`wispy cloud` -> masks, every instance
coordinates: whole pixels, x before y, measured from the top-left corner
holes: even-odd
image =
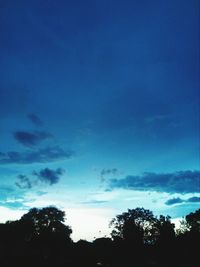
[[[15,210],[16,209],[20,209],[27,208],[25,204],[23,202],[19,201],[2,201],[4,202],[0,202],[0,206],[1,205],[4,207],[10,208]]]
[[[148,123],[154,123],[162,121],[169,121],[172,117],[172,115],[156,115],[149,117],[145,118],[145,122]]]
[[[57,161],[61,160],[65,160],[70,158],[74,155],[74,151],[67,151],[63,149],[58,146],[52,146],[54,147],[49,147],[43,148],[36,150],[30,150],[22,152],[13,151],[5,152],[7,153],[0,152],[0,164],[22,164],[41,163],[45,163]]]
[[[84,201],[80,203],[82,204],[103,204],[109,202],[106,200],[88,200],[90,201]]]
[[[100,172],[101,176],[110,175],[114,175],[118,174],[118,169],[116,168],[104,168],[103,170],[102,168],[101,174]]]
[[[9,197],[8,196],[13,194],[15,190],[14,191],[14,187],[10,186],[0,185],[0,199],[4,199],[5,197]]]
[[[21,144],[28,147],[37,145],[44,140],[50,138],[52,138],[52,134],[48,133],[49,132],[39,131],[30,132],[28,131],[17,131],[13,133],[15,139]]]
[[[43,126],[44,123],[43,122],[39,117],[39,116],[33,113],[29,114],[27,116],[30,121],[36,126]]]
[[[165,192],[176,193],[174,192],[181,193],[187,193],[200,192],[200,171],[180,171],[178,172],[170,173],[162,174],[164,173],[159,174],[155,173],[145,173],[140,176],[128,176],[124,178],[120,179],[110,179],[109,184],[109,188],[107,189],[122,188],[132,190],[152,191]]]
[[[19,180],[15,183],[17,187],[19,187],[21,189],[31,189],[33,186],[33,181],[31,181],[29,177],[25,175],[21,174],[17,176],[18,179]]]
[[[17,176],[17,181],[15,184],[18,188],[23,189],[31,189],[35,186],[43,184],[53,185],[58,183],[60,179],[60,177],[64,174],[64,170],[60,168],[59,168],[55,170],[47,168],[45,168],[38,171],[32,171],[34,172],[30,175],[27,175],[21,174]],[[44,194],[46,193],[41,193]]]
[[[103,183],[105,181],[106,177],[113,176],[115,176],[119,174],[119,170],[116,168],[106,168],[102,169],[100,173],[101,181]]]

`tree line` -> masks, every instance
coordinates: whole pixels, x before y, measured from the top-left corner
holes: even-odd
[[[124,267],[143,267],[158,266],[195,267],[199,266],[200,221],[200,209],[185,216],[181,222],[179,228],[175,230],[175,226],[171,221],[171,217],[161,215],[158,217],[154,216],[153,212],[145,208],[128,209],[128,211],[116,216],[110,223],[112,229],[110,237],[97,238],[92,243],[82,239],[75,243],[71,238],[72,228],[65,224],[65,213],[55,207],[46,207],[41,209],[35,208],[31,209],[18,220],[14,221],[8,221],[4,224],[0,224],[0,266],[7,267],[13,266],[46,267],[56,266],[59,267],[75,267],[84,266],[93,267],[97,266]]]

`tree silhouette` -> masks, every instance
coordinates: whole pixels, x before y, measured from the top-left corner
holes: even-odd
[[[174,258],[174,254],[175,236],[175,232],[174,230],[175,226],[171,221],[171,220],[170,216],[166,216],[160,215],[159,219],[157,221],[157,226],[156,224],[157,230],[157,236],[155,245],[157,252],[157,260],[159,260],[160,264],[163,265],[163,263],[170,265],[172,265],[172,258]]]
[[[44,234],[45,232],[58,234],[61,233],[65,235],[65,237],[69,237],[72,232],[71,228],[63,223],[65,220],[65,212],[64,212],[60,210],[55,207],[47,207],[40,209],[36,208],[32,208],[28,213],[24,214],[20,220],[21,223],[25,223],[31,225],[34,230],[33,234],[38,235]]]
[[[94,251],[97,263],[98,262],[100,262],[106,264],[106,262],[110,262],[111,261],[113,256],[114,256],[112,249],[112,242],[111,238],[103,237],[102,238],[98,238],[93,241]]]
[[[200,209],[199,209],[194,212],[192,212],[185,216],[185,218],[181,221],[181,225],[177,232],[176,248],[178,257],[182,259],[182,262],[186,263],[189,266],[198,266],[199,264],[199,251],[200,231]]]
[[[200,233],[200,209],[197,210],[193,213],[191,213],[187,215],[186,214],[185,220],[186,218],[187,225],[188,225],[190,230],[193,231]]]
[[[72,241],[70,237],[72,231],[70,227],[64,224],[65,218],[65,213],[62,211],[54,207],[40,208],[42,209],[34,208],[22,216],[20,220],[14,221],[8,221],[4,226],[4,235],[0,236],[4,238],[4,247],[6,252],[3,259],[10,264],[7,266],[13,266],[13,263],[17,263],[14,265],[20,266],[27,262],[29,266],[52,266],[61,265],[68,260],[71,254],[72,246]],[[12,256],[9,254],[12,253]]]
[[[192,212],[185,216],[180,222],[180,226],[177,230],[176,232],[178,236],[180,236],[186,234],[188,232],[193,232],[200,233],[200,209],[199,209],[194,212]]]
[[[46,262],[46,265],[50,265],[54,263],[57,264],[65,259],[69,256],[71,249],[71,245],[72,241],[70,237],[72,231],[70,227],[64,224],[65,218],[65,212],[60,210],[55,207],[46,207],[41,209],[35,208],[31,209],[29,212],[22,216],[22,217],[19,221],[20,224],[32,225],[32,232],[30,233],[30,237],[34,250],[39,251],[40,256],[42,260]]]
[[[157,221],[157,226],[156,224],[158,231],[158,235],[157,242],[160,244],[165,244],[174,241],[175,237],[175,225],[171,222],[171,218],[170,216],[166,216],[160,215],[159,219]]]
[[[157,228],[156,226],[157,220],[151,211],[143,208],[138,208],[134,209],[128,209],[128,211],[116,216],[111,222],[110,226],[114,228],[111,233],[116,248],[115,249],[117,253],[117,261],[120,261],[122,265],[131,264],[141,264],[141,261],[144,265],[145,257],[141,257],[144,254],[145,246],[155,243],[155,237],[157,232]]]
[[[113,229],[111,234],[112,238],[101,237],[91,242],[83,240],[73,243],[70,237],[72,231],[70,227],[64,224],[65,220],[65,213],[54,207],[39,208],[34,208],[22,216],[21,220],[9,221],[0,225],[0,266],[11,267],[11,266],[48,267],[56,266],[61,267],[67,266],[74,267],[86,266],[90,267],[101,266],[116,266],[120,267],[135,266],[147,267],[152,266],[177,266],[175,267],[190,266],[195,267],[199,266],[199,249],[198,245],[200,240],[200,209],[185,216],[183,221],[186,226],[183,231],[178,231],[179,234],[175,235],[174,226],[169,216],[165,216],[155,217],[152,212],[143,208],[128,209],[128,211],[116,216],[111,222]]]
[[[157,228],[156,227],[157,219],[156,219],[151,211],[143,208],[138,208],[134,209],[128,209],[128,212],[125,212],[120,215],[117,215],[116,218],[112,219],[110,226],[115,228],[111,231],[111,236],[114,238],[119,237],[125,240],[129,239],[141,241],[144,243],[150,243],[154,241]]]

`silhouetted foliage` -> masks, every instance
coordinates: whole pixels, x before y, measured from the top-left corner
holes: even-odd
[[[21,219],[16,221],[8,221],[4,226],[4,234],[3,239],[5,240],[6,254],[5,260],[12,262],[12,259],[15,259],[15,262],[19,264],[23,264],[26,259],[32,260],[30,264],[46,264],[49,266],[59,261],[61,262],[66,259],[66,250],[71,248],[72,241],[69,235],[73,232],[70,227],[64,224],[64,219],[65,213],[54,207],[48,207],[40,209],[34,208],[24,215],[23,215]],[[14,257],[10,257],[10,251]],[[34,261],[37,259],[37,262]]]
[[[156,233],[157,231],[157,219],[156,219],[151,211],[143,208],[138,208],[134,209],[128,209],[128,212],[125,212],[120,215],[118,215],[111,221],[110,225],[115,227],[114,228],[111,234],[113,238],[118,237],[122,238],[124,240],[131,240],[136,242],[137,243],[150,243],[154,242]]]
[[[193,212],[185,216],[185,218],[181,221],[181,225],[177,232],[176,249],[178,255],[182,260],[185,263],[192,266],[196,266],[196,264],[199,264],[199,252],[200,232],[200,209],[198,209],[193,214]]]
[[[0,266],[7,267],[15,266],[44,267],[82,267],[80,266],[95,267],[99,266],[106,267],[148,267],[152,266],[157,267],[163,266],[178,267],[197,267],[199,264],[199,254],[200,230],[199,226],[200,218],[200,209],[194,212],[189,214],[183,219],[183,223],[186,227],[175,234],[175,225],[171,222],[171,218],[168,216],[155,217],[152,212],[143,208],[129,209],[128,211],[116,216],[111,222],[113,229],[111,234],[112,238],[103,237],[95,239],[92,243],[82,239],[75,243],[70,238],[72,231],[70,227],[64,224],[65,220],[65,213],[54,207],[40,208],[42,209],[33,208],[28,213],[24,214],[20,220],[13,221],[9,221],[4,224],[0,224]]]
[[[94,250],[95,254],[95,257],[97,261],[106,264],[104,263],[110,262],[112,261],[112,257],[114,256],[112,248],[113,244],[111,238],[101,237],[103,238],[98,238],[93,241]]]
[[[172,222],[171,224],[171,220],[170,216],[166,216],[160,215],[159,219],[157,221],[157,225],[156,225],[158,232],[157,242],[160,244],[169,243],[169,242],[173,242],[175,238],[175,226]]]
[[[31,225],[33,233],[32,234],[37,236],[38,235],[44,234],[47,232],[53,234],[53,233],[65,235],[65,237],[69,237],[72,232],[72,231],[69,227],[64,224],[63,223],[65,219],[65,212],[61,211],[54,207],[48,207],[40,209],[35,208],[31,209],[27,214],[23,215],[20,221],[23,224]]]
[[[193,231],[198,232],[199,234],[200,230],[200,209],[197,210],[193,213],[188,214],[186,217],[186,221],[188,225],[190,230]]]

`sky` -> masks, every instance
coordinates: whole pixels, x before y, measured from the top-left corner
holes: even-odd
[[[72,227],[74,240],[83,239],[91,240],[100,236],[108,236],[111,230],[108,226],[111,219],[129,208],[143,207],[152,210],[155,215],[170,215],[174,222],[200,207],[200,82],[199,74],[200,66],[200,41],[199,30],[200,4],[198,0],[142,0],[138,1],[118,0],[62,0],[56,1],[50,0],[10,1],[0,0],[0,60],[1,64],[0,87],[0,222],[18,219],[32,207],[42,207],[53,205],[66,212],[66,223]]]

